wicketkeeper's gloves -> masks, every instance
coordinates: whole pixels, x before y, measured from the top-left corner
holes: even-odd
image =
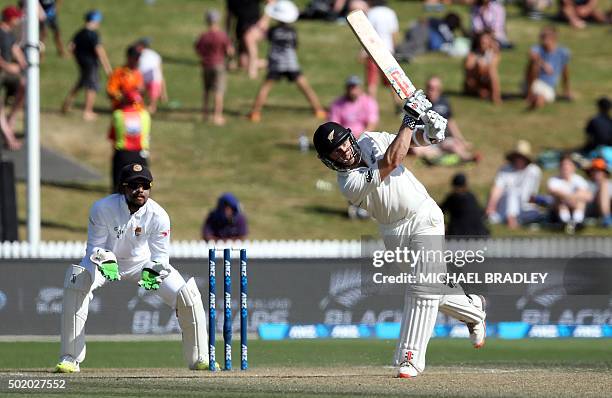
[[[161,282],[169,275],[169,271],[160,263],[153,262],[153,263],[143,269],[141,273],[141,279],[138,283],[139,286],[143,287],[147,290],[155,290],[159,289]]]
[[[121,278],[119,273],[117,260],[113,252],[102,248],[96,247],[91,254],[90,259],[97,267],[100,272],[106,279],[111,281],[118,280]]]

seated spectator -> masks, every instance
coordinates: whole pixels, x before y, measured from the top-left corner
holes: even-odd
[[[558,46],[556,29],[552,26],[548,26],[543,28],[540,34],[540,44],[533,46],[530,50],[526,81],[527,81],[527,101],[530,109],[540,108],[546,104],[554,102],[556,95],[555,91],[560,77],[562,77],[564,89],[564,94],[567,98],[571,98],[568,63],[570,58],[570,53],[567,48]]]
[[[555,218],[561,221],[566,227],[566,232],[570,234],[574,233],[576,227],[582,225],[584,220],[586,205],[593,199],[593,195],[589,190],[589,186],[586,180],[581,176],[576,173],[576,167],[568,153],[561,157],[559,168],[559,175],[552,177],[548,180],[547,186],[548,192],[554,197],[553,209]]]
[[[336,99],[331,105],[329,115],[329,120],[340,124],[350,129],[356,139],[365,131],[374,131],[379,120],[379,112],[376,100],[364,93],[361,84],[361,79],[357,76],[351,76],[346,80],[345,91],[344,95]]]
[[[237,198],[232,193],[225,193],[219,197],[217,207],[209,213],[202,228],[202,239],[207,241],[222,240],[242,240],[247,237],[248,231],[247,220],[241,209],[241,206]]]
[[[107,84],[107,93],[111,101],[112,109],[115,110],[120,108],[123,102],[122,94],[130,92],[137,91],[141,93],[144,91],[144,82],[143,77],[139,70],[139,61],[141,53],[136,46],[129,46],[126,51],[126,65],[115,68],[109,78]]]
[[[451,218],[447,226],[446,235],[478,236],[488,236],[489,232],[484,223],[484,212],[473,193],[468,188],[466,176],[462,173],[456,173],[452,180],[452,192],[447,195],[441,206],[442,211]]]
[[[396,46],[395,53],[395,57],[400,61],[404,61],[409,62],[418,55],[430,51],[440,51],[452,56],[465,56],[469,50],[469,39],[458,37],[457,33],[466,35],[459,15],[450,11],[443,19],[435,18],[423,18],[411,25],[406,33],[402,42]]]
[[[492,36],[491,32],[487,31],[475,36],[472,44],[472,48],[464,63],[465,78],[464,87],[465,94],[478,96],[483,99],[488,99],[497,104],[501,104],[502,100],[501,95],[500,82],[498,70],[501,56],[500,57],[498,46]]]
[[[472,32],[475,34],[480,34],[488,30],[492,32],[494,38],[498,43],[501,49],[508,49],[513,48],[513,44],[509,42],[506,32],[506,12],[504,6],[500,2],[491,0],[477,0],[471,11],[471,20]]]
[[[521,225],[538,221],[541,217],[536,205],[530,202],[531,197],[537,194],[541,177],[541,169],[532,162],[531,145],[526,140],[519,140],[514,150],[507,154],[506,158],[508,163],[501,167],[497,173],[489,198],[486,210],[489,222],[495,224],[505,222],[509,228],[514,229]]]
[[[594,199],[587,204],[586,216],[600,218],[602,226],[607,228],[612,226],[611,204],[612,202],[612,180],[610,180],[610,171],[605,160],[601,158],[595,158],[587,170],[589,180],[589,189]]]
[[[595,157],[598,155],[592,152],[605,151],[606,146],[610,148],[609,150],[612,151],[612,120],[610,116],[610,100],[606,97],[601,97],[597,102],[598,114],[589,120],[585,129],[586,137],[586,143],[582,150],[585,155],[589,157]]]
[[[553,0],[524,0],[522,3],[523,12],[531,19],[536,20],[540,20],[544,18],[544,11],[552,6]]]
[[[476,161],[480,160],[480,155],[472,153],[471,149],[472,144],[465,140],[454,118],[449,100],[443,94],[443,86],[441,78],[437,76],[431,76],[426,84],[425,94],[432,104],[432,109],[448,120],[446,134],[447,138],[439,144],[421,147],[417,147],[411,148],[414,154],[425,159],[429,162],[434,162],[434,159],[439,158],[445,154],[456,154],[458,160],[463,162]]]
[[[589,20],[599,23],[607,23],[608,19],[604,12],[597,9],[597,0],[560,0],[560,9],[561,17],[566,20],[574,28],[581,29],[586,27],[586,21]]]

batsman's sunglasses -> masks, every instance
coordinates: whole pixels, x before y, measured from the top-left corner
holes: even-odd
[[[126,183],[122,183],[122,185],[127,187],[132,190],[135,190],[141,187],[142,187],[143,190],[148,190],[152,187],[152,183],[146,182],[128,182]]]

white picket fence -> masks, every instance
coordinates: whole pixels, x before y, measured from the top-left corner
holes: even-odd
[[[358,240],[262,240],[258,241],[209,242],[199,241],[179,241],[171,243],[170,254],[171,258],[207,258],[209,248],[245,248],[249,258],[341,258],[360,258],[362,254],[362,242]],[[451,250],[486,250],[485,257],[510,258],[566,258],[576,256],[599,256],[612,257],[612,237],[585,237],[516,238],[463,239],[450,242],[447,248]],[[63,242],[42,242],[37,246],[32,246],[25,242],[0,242],[0,259],[48,259],[67,258],[74,259],[82,257],[85,251],[86,243],[73,241]],[[374,246],[383,248],[382,242],[375,242]]]

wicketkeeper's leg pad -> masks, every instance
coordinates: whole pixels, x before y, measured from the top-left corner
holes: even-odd
[[[92,280],[90,272],[83,267],[78,265],[72,265],[66,270],[64,285],[63,306],[61,328],[61,356],[69,355],[79,363],[84,360],[86,353],[85,338],[84,329],[88,314],[88,307],[92,296],[90,292],[92,284]]]
[[[184,286],[178,291],[176,307],[179,324],[182,330],[182,337],[184,357],[189,367],[192,369],[197,362],[208,362],[208,344],[205,313],[200,293],[194,279],[190,278]]]
[[[484,307],[480,297],[473,294],[468,296],[464,294],[460,293],[458,294],[444,295],[440,302],[439,308],[441,312],[454,318],[466,323],[480,323],[486,318],[486,314],[483,307]]]

